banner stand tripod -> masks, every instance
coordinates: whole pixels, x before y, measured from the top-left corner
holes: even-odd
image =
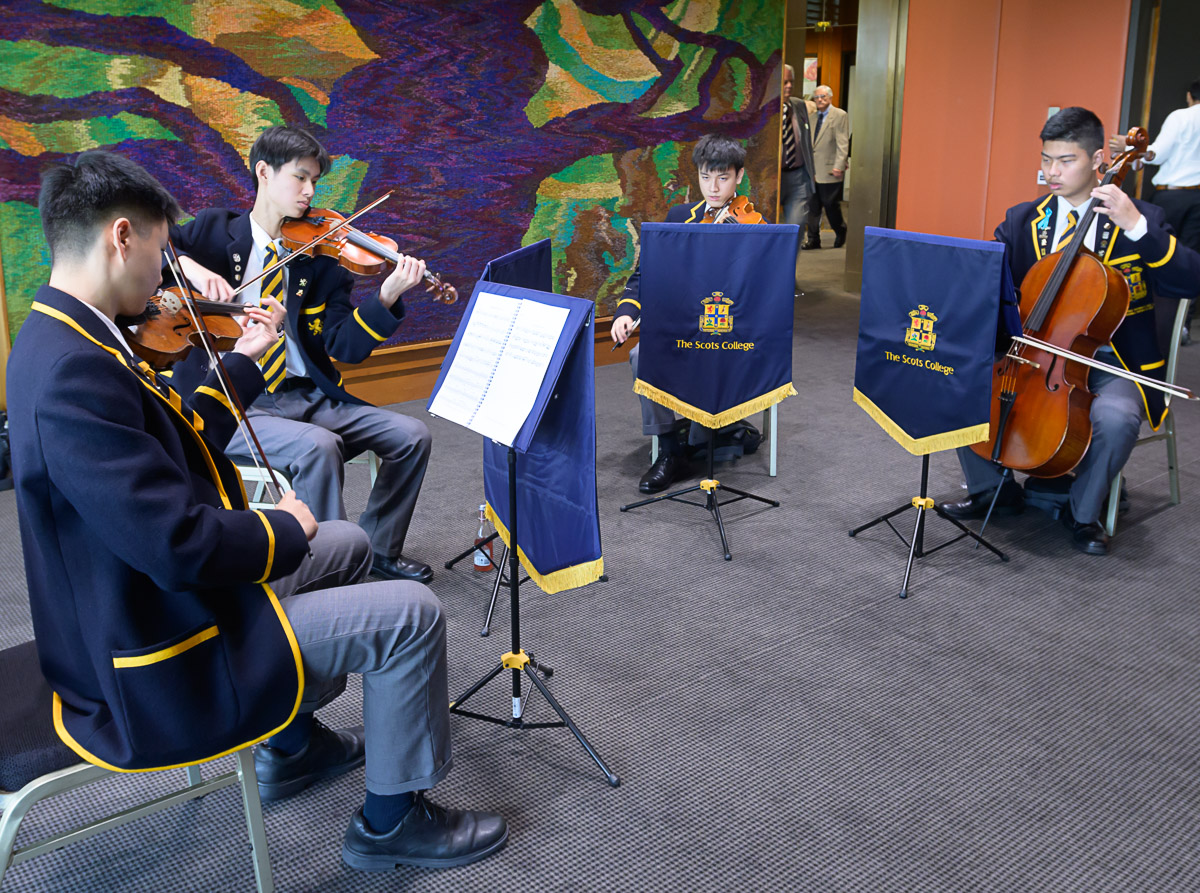
[[[707,457],[708,463],[708,476],[697,485],[622,506],[619,511],[623,512],[665,500],[671,500],[707,509],[717,523],[725,561],[732,560],[720,511],[721,506],[745,499],[752,499],[777,508],[780,502],[721,484],[715,477],[715,430],[705,426],[709,433]],[[704,504],[679,497],[702,490],[706,494]],[[718,496],[718,491],[726,491],[736,496],[721,502]]]
[[[929,455],[925,454],[922,459],[920,494],[910,502],[849,531],[849,536],[853,538],[858,534],[883,522],[909,547],[909,555],[899,598],[907,598],[909,581],[915,558],[922,558],[969,536],[976,541],[976,549],[981,544],[1006,563],[1010,559],[981,535],[971,530],[958,520],[948,515],[928,495]],[[924,532],[925,512],[930,510],[959,529],[959,535],[928,550],[924,548]],[[911,541],[907,540],[891,523],[891,519],[910,508],[916,508],[917,516]]]
[[[451,703],[449,712],[516,729],[549,728],[568,727],[602,772],[611,786],[618,786],[621,780],[612,772],[550,692],[539,673],[548,678],[553,674],[552,668],[536,661],[533,655],[522,650],[520,643],[520,614],[519,603],[520,569],[517,544],[517,494],[516,449],[510,446],[507,453],[509,502],[510,540],[507,554],[509,562],[508,579],[510,595],[511,629],[511,651],[501,656],[500,663]],[[502,719],[461,709],[467,700],[506,669],[512,671],[512,719]],[[530,723],[523,720],[527,697],[522,695],[522,672],[528,677],[560,718],[558,722]],[[500,586],[497,578],[496,590]]]

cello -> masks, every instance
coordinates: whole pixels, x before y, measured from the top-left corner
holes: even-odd
[[[1002,466],[1037,477],[1056,477],[1071,471],[1085,455],[1091,440],[1090,406],[1095,396],[1087,389],[1088,366],[1100,365],[1091,358],[1100,347],[1108,344],[1127,313],[1130,297],[1128,285],[1118,271],[1106,266],[1098,256],[1083,245],[1096,213],[1094,201],[1078,224],[1068,246],[1041,259],[1030,268],[1020,286],[1020,315],[1025,338],[1016,338],[1010,351],[994,365],[990,433],[990,440],[970,446],[979,455]],[[1115,157],[1100,182],[1119,186],[1135,160],[1144,156],[1148,140],[1143,128],[1132,128],[1127,135],[1128,151]]]

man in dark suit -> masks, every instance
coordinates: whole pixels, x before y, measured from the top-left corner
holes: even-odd
[[[1109,344],[1096,352],[1095,359],[1161,380],[1165,364],[1157,344],[1153,314],[1153,296],[1185,297],[1195,293],[1200,277],[1200,255],[1177,242],[1159,207],[1131,199],[1115,185],[1098,185],[1097,172],[1103,160],[1104,130],[1097,116],[1084,108],[1073,107],[1060,110],[1043,126],[1041,164],[1050,194],[1036,201],[1021,203],[1009,209],[994,238],[1005,243],[1014,282],[1020,283],[1037,260],[1069,244],[1091,208],[1097,213],[1084,236],[1084,245],[1125,277],[1131,294],[1128,313]],[[1074,471],[1068,508],[1062,516],[1076,548],[1088,554],[1107,554],[1110,540],[1099,521],[1112,480],[1129,459],[1144,413],[1156,429],[1167,413],[1161,393],[1095,368],[1089,373],[1088,388],[1096,395],[1091,407],[1092,439],[1086,453]],[[942,508],[959,520],[984,516],[1003,471],[968,448],[957,451],[967,481],[969,498]],[[1024,507],[1023,489],[1014,480],[1005,481],[996,502],[998,512],[1017,513]]]
[[[359,363],[396,330],[406,313],[401,295],[422,281],[425,262],[404,255],[378,291],[356,307],[349,302],[354,277],[329,256],[301,257],[240,293],[237,300],[256,304],[262,295],[275,294],[288,308],[284,337],[263,360],[268,388],[247,411],[271,464],[288,470],[294,488],[320,521],[346,518],[342,492],[345,460],[371,449],[381,460],[379,474],[359,523],[371,538],[375,558],[373,573],[393,579],[432,580],[429,565],[403,556],[403,547],[429,458],[431,437],[423,422],[367,404],[346,391],[331,358],[348,363]],[[257,190],[253,209],[248,214],[218,208],[201,211],[192,222],[172,230],[186,276],[211,300],[230,300],[234,287],[252,278],[285,252],[280,235],[283,219],[305,216],[318,179],[327,172],[331,161],[326,151],[306,130],[274,126],[259,136],[251,150],[250,164]],[[243,436],[234,435],[225,450],[242,465],[252,463],[251,448]],[[195,382],[204,371],[199,357],[177,373],[184,387]]]
[[[813,172],[815,191],[809,205],[808,238],[802,247],[807,249],[820,248],[820,224],[823,209],[835,234],[834,248],[843,246],[847,229],[840,206],[843,196],[844,179],[849,153],[849,119],[845,111],[832,105],[832,89],[822,84],[814,91],[813,100],[816,110],[815,119],[811,120],[812,130]]]
[[[721,135],[709,134],[697,141],[692,157],[697,169],[702,201],[673,206],[668,211],[666,223],[697,223],[702,221],[707,211],[717,212],[733,199],[744,176],[745,150],[737,141]],[[685,475],[688,469],[685,447],[679,437],[676,417],[670,409],[639,395],[644,436],[658,436],[659,455],[639,481],[639,491],[645,493],[660,492]],[[614,315],[610,336],[619,345],[628,338],[641,314],[640,265],[629,278]],[[629,359],[634,380],[638,378],[639,343],[631,350]]]
[[[481,858],[503,845],[508,831],[500,816],[440,810],[423,797],[450,769],[444,623],[439,602],[423,584],[407,581],[362,584],[371,566],[370,544],[362,530],[342,520],[319,524],[302,501],[289,492],[272,511],[248,511],[236,469],[220,450],[239,422],[214,372],[193,393],[182,393],[133,354],[118,318],[138,315],[161,280],[161,259],[178,205],[162,186],[133,162],[107,152],[90,152],[45,174],[38,203],[52,260],[49,284],[39,289],[8,362],[8,402],[16,495],[33,623],[43,672],[54,693],[51,709],[57,733],[82,759],[113,770],[134,771],[189,765],[255,744],[260,789],[267,800],[282,797],[366,763],[367,798],[344,836],[343,855],[349,865],[373,871],[401,863],[448,867]],[[276,344],[284,308],[270,301],[270,309],[246,308],[250,323],[225,361],[231,387],[246,402],[265,386],[257,361]],[[314,720],[312,710],[340,692],[347,672],[363,673],[365,727],[335,733]]]
[[[811,112],[815,112],[803,98],[793,96],[795,69],[785,63],[782,94],[781,137],[781,204],[783,223],[807,226],[809,201],[814,189],[812,140],[809,122]],[[816,232],[808,232],[808,240],[817,238]]]

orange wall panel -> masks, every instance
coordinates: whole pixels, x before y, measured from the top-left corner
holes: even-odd
[[[897,228],[972,238],[989,238],[1008,207],[1045,192],[1036,183],[1040,146],[1037,137],[1050,106],[1082,105],[1098,113],[1110,133],[1116,127],[1122,88],[1130,0],[1059,0],[1054,5],[1034,0],[979,0],[967,5],[955,0],[910,0],[897,207]]]

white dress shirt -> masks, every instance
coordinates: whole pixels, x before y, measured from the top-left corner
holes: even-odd
[[[1200,102],[1188,108],[1179,109],[1170,113],[1165,120],[1155,141],[1148,147],[1156,156],[1148,164],[1158,165],[1159,169],[1152,181],[1156,187],[1181,186],[1200,186]]]

